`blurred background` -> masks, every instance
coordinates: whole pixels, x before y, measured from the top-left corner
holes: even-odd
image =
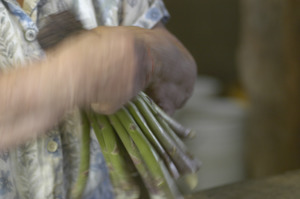
[[[184,108],[178,111],[175,116],[180,122],[196,130],[198,135],[193,139],[185,141],[192,152],[201,160],[203,164],[198,174],[198,185],[194,191],[206,189],[230,183],[273,175],[300,168],[300,58],[300,2],[291,0],[191,0],[187,1],[177,0],[163,0],[172,16],[166,27],[180,39],[193,55],[198,65],[198,79],[193,95]]]

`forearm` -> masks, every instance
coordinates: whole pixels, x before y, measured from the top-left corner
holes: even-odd
[[[29,138],[36,136],[38,132],[43,132],[60,121],[66,111],[76,106],[85,107],[93,103],[98,103],[97,110],[102,113],[111,113],[115,111],[146,86],[146,80],[150,73],[150,80],[148,90],[161,106],[169,112],[181,106],[190,95],[192,90],[196,75],[196,68],[194,60],[179,41],[163,28],[151,30],[124,27],[108,28],[97,29],[69,39],[58,46],[55,51],[49,52],[46,60],[21,68],[0,75],[0,150],[20,143]],[[151,72],[151,65],[155,66]]]
[[[132,35],[125,32],[115,31],[109,30],[99,35],[92,31],[68,39],[51,51],[47,53],[47,59],[23,68],[16,69],[0,76],[0,149],[6,148],[20,143],[30,138],[35,137],[38,132],[43,132],[52,127],[61,120],[65,112],[76,106],[81,107],[88,107],[93,103],[98,103],[97,111],[104,113],[111,113],[115,111],[134,96],[137,92],[145,87],[145,81],[150,63],[146,56],[146,51],[143,43],[136,41]]]
[[[27,139],[35,136],[39,132],[45,131],[59,121],[65,111],[74,106],[77,102],[72,100],[72,92],[66,85],[66,77],[64,77],[65,71],[58,69],[63,69],[64,67],[55,66],[52,60],[47,60],[24,67],[16,69],[0,76],[0,149],[18,144]]]

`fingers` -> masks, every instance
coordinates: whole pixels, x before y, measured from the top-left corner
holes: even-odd
[[[101,44],[104,48],[101,56],[103,60],[97,60],[96,63],[100,62],[105,66],[101,68],[101,71],[95,72],[94,75],[97,80],[95,92],[98,95],[91,102],[93,103],[92,108],[99,113],[109,114],[114,112],[117,110],[133,97],[146,87],[147,81],[147,77],[151,71],[151,61],[148,55],[147,47],[143,41],[136,38],[132,33],[122,29],[120,30],[116,28],[107,28],[104,30],[99,30],[96,34],[100,36],[103,43]]]

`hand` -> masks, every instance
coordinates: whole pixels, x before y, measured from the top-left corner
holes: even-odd
[[[102,87],[97,91],[95,90],[86,94],[87,99],[94,98],[95,101],[88,100],[84,103],[93,103],[92,107],[99,112],[108,114],[114,112],[147,85],[146,91],[154,100],[160,106],[168,113],[171,114],[177,109],[181,107],[191,95],[196,77],[196,65],[192,57],[180,42],[162,26],[158,26],[152,30],[135,27],[98,27],[84,34],[81,39],[76,38],[76,44],[71,43],[67,45],[77,45],[70,48],[76,50],[69,53],[75,63],[80,63],[80,60],[89,62],[84,64],[90,66],[98,71],[83,69],[90,72],[85,79],[97,80],[91,85],[85,87],[87,91],[96,87]],[[103,77],[106,82],[101,81]],[[100,96],[94,96],[90,94],[98,95]],[[83,75],[84,71],[79,74]]]
[[[113,28],[103,27],[99,27],[93,30],[101,36],[105,35],[114,37],[114,32],[116,37],[120,34],[129,34],[133,40],[143,43],[139,47],[136,56],[140,59],[142,59],[137,66],[139,70],[143,70],[147,69],[146,76],[141,76],[138,73],[138,77],[147,84],[146,93],[162,108],[169,114],[171,114],[177,109],[182,107],[192,93],[194,84],[197,76],[196,63],[190,54],[182,44],[170,33],[166,30],[162,24],[158,24],[155,28],[151,30],[135,27],[117,27]],[[148,67],[144,67],[145,63],[148,63]],[[142,51],[143,56],[140,55]]]
[[[144,43],[134,36],[131,32],[121,28],[106,27],[102,27],[84,33],[79,36],[69,38],[52,53],[50,51],[50,56],[57,57],[61,57],[62,61],[70,61],[73,63],[67,65],[73,66],[67,69],[69,74],[70,81],[75,81],[75,85],[77,96],[74,98],[81,99],[80,105],[85,106],[92,104],[93,109],[101,113],[107,114],[112,113],[123,105],[146,86],[146,77],[150,71],[151,65],[147,52],[147,48]]]
[[[151,81],[146,89],[146,93],[166,112],[171,115],[177,109],[181,108],[185,103],[192,93],[197,74],[197,69],[196,64],[193,58],[187,50],[171,33],[167,31],[160,22],[153,30],[149,30],[148,34],[143,34],[144,39],[151,48],[152,61],[154,65],[154,70],[152,76]]]
[[[135,27],[128,27],[121,26],[112,28],[110,27],[98,27],[91,31],[102,37],[102,42],[107,42],[107,48],[111,45],[118,50],[118,43],[119,35],[122,36],[128,37],[127,44],[129,46],[137,42],[141,44],[143,43],[135,56],[141,58],[140,53],[145,53],[146,47],[148,52],[148,57],[152,62],[152,67],[151,77],[147,76],[147,80],[151,79],[150,84],[146,91],[166,112],[171,113],[176,109],[180,108],[192,93],[193,86],[196,76],[196,65],[192,57],[180,42],[164,28],[161,22],[151,30]],[[63,12],[58,14],[52,15],[48,25],[41,29],[38,38],[41,45],[45,48],[52,46],[71,34],[83,30],[82,26],[70,12]],[[94,108],[102,112],[111,105],[107,102],[92,105]],[[109,51],[110,50],[104,52],[110,57],[114,56],[115,50]],[[65,26],[69,27],[67,29],[57,28]],[[88,44],[88,47],[93,48],[93,44]],[[140,70],[144,70],[142,65],[140,66]],[[115,42],[112,44],[108,44],[111,41]],[[128,56],[130,56],[130,52],[128,51]],[[72,28],[69,24],[73,24]]]

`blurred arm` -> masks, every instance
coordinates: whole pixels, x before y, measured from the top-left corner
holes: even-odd
[[[97,102],[97,111],[108,114],[114,112],[141,90],[147,87],[147,91],[156,102],[169,113],[182,106],[191,94],[196,76],[196,65],[192,57],[180,42],[160,24],[151,30],[134,27],[100,27],[77,36],[71,37],[49,52],[46,60],[21,68],[0,75],[0,149],[16,145],[21,143],[52,127],[60,121],[65,112],[77,106],[86,107],[93,103]],[[146,82],[148,76],[151,80]]]
[[[110,34],[102,33],[101,37],[93,32],[87,32],[75,37],[70,38],[65,41],[54,49],[47,53],[47,59],[31,65],[0,74],[0,149],[10,147],[21,143],[28,139],[36,136],[38,132],[43,132],[59,122],[63,116],[65,112],[76,106],[82,107],[86,107],[94,102],[98,102],[103,105],[100,111],[103,113],[111,113],[120,107],[139,91],[145,87],[145,82],[148,64],[146,47],[142,43],[137,41],[132,35],[123,31],[114,32],[110,30]]]

